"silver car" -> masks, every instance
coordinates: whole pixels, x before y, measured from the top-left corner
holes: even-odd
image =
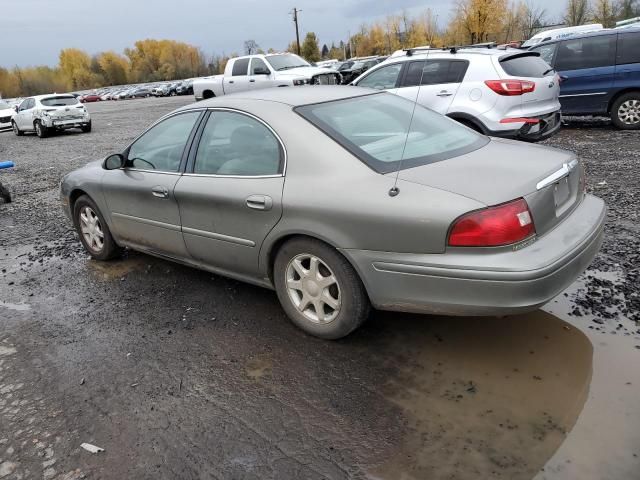
[[[312,335],[333,340],[349,334],[367,318],[371,306],[385,310],[456,315],[503,315],[536,310],[568,286],[590,263],[601,245],[605,212],[604,201],[585,193],[584,168],[571,152],[483,136],[447,118],[396,95],[357,88],[311,86],[298,88],[268,89],[221,97],[180,108],[160,119],[123,151],[68,174],[60,184],[63,204],[89,254],[100,261],[115,258],[123,246],[276,290],[285,311],[294,323]]]

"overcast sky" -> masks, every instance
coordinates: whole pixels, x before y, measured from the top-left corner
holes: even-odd
[[[302,38],[305,32],[315,31],[321,44],[346,39],[348,31],[354,32],[364,23],[368,23],[386,15],[404,10],[413,13],[429,7],[439,16],[438,22],[442,27],[450,17],[454,2],[437,0],[176,0],[0,0],[0,29],[3,33],[3,39],[0,43],[0,66],[56,65],[61,48],[78,47],[92,54],[106,50],[121,52],[137,40],[147,38],[180,40],[199,46],[207,54],[241,52],[244,40],[253,39],[263,48],[284,49],[295,36],[294,27],[289,12],[294,5],[303,10],[299,18]],[[555,18],[560,14],[565,1],[543,0],[532,0],[542,6]]]

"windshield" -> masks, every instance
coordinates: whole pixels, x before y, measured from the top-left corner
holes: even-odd
[[[53,107],[74,105],[78,104],[78,100],[72,96],[58,96],[54,97],[49,97],[41,100],[40,103],[44,106]]]
[[[284,55],[281,54],[277,55],[269,55],[265,57],[266,61],[277,71],[281,71],[301,67],[306,67],[310,66],[310,64],[298,56],[294,54],[288,54]]]
[[[4,102],[5,101],[0,100],[0,110],[6,109],[10,109],[11,108],[8,103]]]
[[[382,93],[299,107],[296,111],[331,137],[369,166],[380,173],[385,173],[432,163],[468,153],[487,144],[489,139],[437,113],[418,105],[411,121],[414,102],[392,94]],[[411,124],[411,132],[407,132]]]

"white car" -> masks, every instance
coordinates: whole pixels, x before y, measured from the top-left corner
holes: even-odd
[[[15,134],[19,136],[27,132],[35,132],[40,139],[46,137],[50,132],[74,128],[78,128],[85,132],[91,132],[91,118],[85,107],[73,95],[65,94],[51,94],[31,97],[24,99],[19,105],[15,114],[12,119],[12,127]]]
[[[559,76],[537,53],[512,49],[476,48],[423,49],[408,49],[403,56],[393,56],[372,68],[353,81],[352,85],[384,90],[397,94],[447,116],[481,133],[491,136],[536,141],[547,138],[557,132],[561,125],[559,94]]]
[[[15,114],[15,110],[6,102],[0,98],[0,131],[12,128],[11,120],[14,114]]]
[[[232,58],[227,62],[224,74],[197,79],[193,83],[193,90],[196,101],[234,93],[273,87],[285,87],[311,84],[324,85],[339,85],[342,77],[338,71],[330,68],[313,67],[306,61],[297,55],[289,53],[276,53],[278,54],[254,55]]]

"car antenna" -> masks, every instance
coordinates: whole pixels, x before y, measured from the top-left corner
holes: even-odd
[[[390,197],[395,197],[400,193],[400,189],[397,185],[399,175],[404,158],[405,152],[409,137],[417,105],[419,95],[425,70],[429,55],[429,50],[427,50],[425,59],[422,67],[416,95],[413,106],[409,124],[405,138],[400,159],[398,163],[396,174],[393,187],[389,191],[388,193]]]

